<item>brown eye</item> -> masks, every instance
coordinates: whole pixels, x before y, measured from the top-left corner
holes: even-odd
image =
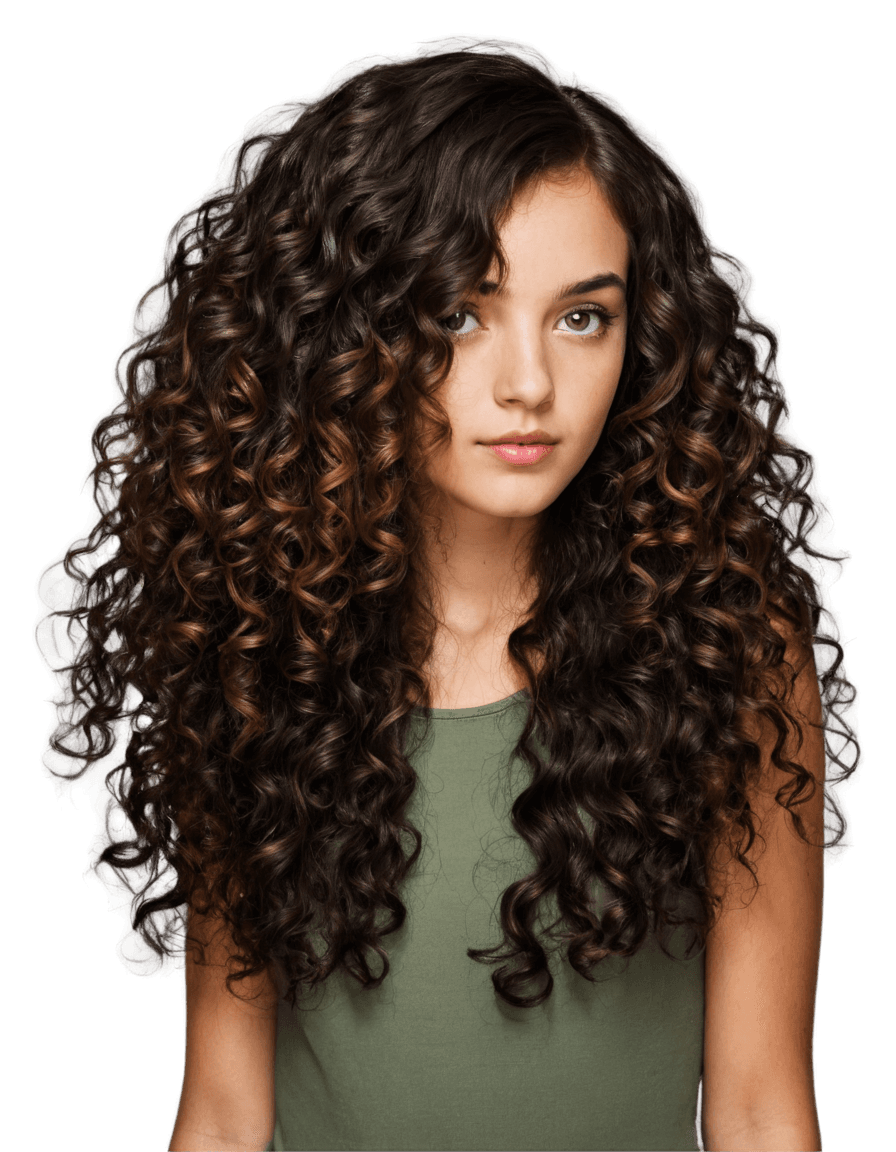
[[[601,307],[595,306],[581,307],[565,314],[561,319],[570,326],[566,329],[575,334],[592,338],[599,339],[607,333],[616,315]],[[594,323],[590,329],[587,326],[593,319]]]
[[[473,328],[463,329],[464,318],[471,318],[476,319],[475,315],[470,309],[458,310],[442,321],[443,326],[453,335],[460,336],[465,336],[476,330]],[[458,320],[460,320],[460,324],[458,326]]]

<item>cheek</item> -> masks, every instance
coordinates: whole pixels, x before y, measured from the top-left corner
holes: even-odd
[[[617,390],[623,364],[624,351],[616,355],[608,356],[579,377],[574,392],[573,407],[579,412],[584,423],[591,425],[604,419],[612,404]]]
[[[609,408],[617,391],[624,364],[626,351],[626,332],[624,328],[619,333],[614,335],[611,347],[607,350],[607,354],[598,367],[598,381],[600,393],[604,400],[604,410]]]

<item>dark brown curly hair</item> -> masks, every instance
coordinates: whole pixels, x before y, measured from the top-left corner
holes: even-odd
[[[787,406],[775,373],[777,338],[746,309],[741,264],[708,244],[692,193],[618,111],[589,91],[560,83],[537,52],[530,61],[496,41],[366,68],[314,102],[290,106],[290,126],[244,140],[227,187],[178,220],[169,237],[164,276],[139,301],[166,290],[158,321],[123,352],[115,371],[124,399],[92,434],[97,525],[62,561],[81,586],[73,607],[51,613],[81,622],[85,637],[66,673],[75,717],[57,725],[50,747],[85,763],[69,780],[112,753],[124,718],[127,744],[105,782],[134,836],[109,842],[93,865],[109,864],[133,894],[133,926],[160,957],[172,954],[188,908],[221,918],[235,947],[229,985],[270,968],[281,973],[290,1004],[341,966],[367,988],[380,986],[390,968],[382,939],[406,921],[401,889],[423,842],[404,814],[417,782],[407,749],[412,709],[432,706],[425,668],[436,630],[422,558],[426,451],[451,433],[436,393],[452,364],[453,339],[444,322],[495,262],[507,274],[498,233],[515,195],[534,179],[587,167],[629,236],[628,333],[623,371],[602,436],[585,466],[541,516],[530,559],[538,590],[525,619],[509,636],[508,655],[528,686],[528,716],[514,752],[531,768],[531,783],[512,801],[512,825],[533,851],[538,866],[501,895],[502,946],[467,951],[489,965],[496,994],[517,1007],[541,1004],[553,989],[544,943],[534,930],[541,899],[556,897],[568,962],[586,979],[607,955],[632,956],[661,925],[688,924],[701,948],[721,902],[708,883],[716,846],[726,844],[743,869],[757,830],[749,796],[764,767],[747,721],[761,719],[779,734],[771,760],[791,781],[776,797],[808,844],[798,809],[819,784],[783,750],[797,719],[787,692],[768,688],[787,669],[785,636],[835,649],[830,667],[819,674],[827,758],[850,776],[860,747],[837,710],[854,699],[838,640],[821,636],[817,583],[794,553],[841,562],[810,547],[812,458],[775,431]],[[850,767],[830,747],[833,716],[857,754]],[[76,561],[103,546],[109,555],[88,574]],[[674,911],[683,895],[696,897],[695,915],[677,920]],[[602,917],[593,910],[595,879],[610,897]]]

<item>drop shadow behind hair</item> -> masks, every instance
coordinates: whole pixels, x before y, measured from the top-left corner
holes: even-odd
[[[681,179],[611,106],[582,88],[560,84],[540,58],[533,63],[492,43],[374,66],[340,83],[279,131],[255,134],[241,145],[230,185],[177,222],[170,236],[164,278],[139,303],[164,289],[165,313],[125,353],[124,400],[93,434],[94,491],[102,515],[85,543],[71,547],[62,563],[81,585],[76,607],[52,613],[85,629],[76,661],[63,669],[78,719],[59,724],[50,747],[85,762],[73,780],[115,749],[114,725],[129,722],[124,758],[105,777],[134,835],[110,841],[94,865],[108,864],[133,892],[133,925],[158,956],[173,954],[188,907],[221,918],[235,949],[229,987],[272,964],[292,1005],[338,968],[377,988],[390,971],[384,938],[402,926],[407,911],[399,893],[421,850],[421,833],[404,819],[417,780],[407,756],[411,708],[431,706],[425,668],[436,626],[420,563],[425,453],[451,433],[435,393],[451,366],[452,343],[443,323],[495,261],[507,273],[497,235],[514,194],[544,174],[588,166],[623,224],[631,245],[626,362],[600,443],[543,517],[533,541],[531,569],[539,581],[528,618],[510,634],[509,655],[529,684],[528,717],[515,751],[531,771],[531,782],[511,805],[514,830],[530,845],[538,868],[505,890],[499,903],[503,943],[467,954],[491,968],[495,994],[516,1007],[533,1007],[551,995],[546,945],[565,946],[566,959],[586,979],[600,978],[600,961],[644,946],[648,933],[686,923],[701,949],[720,901],[709,889],[707,864],[724,843],[744,869],[758,830],[746,791],[760,776],[759,745],[746,735],[745,718],[763,718],[779,734],[773,764],[793,778],[777,798],[806,842],[799,805],[815,791],[811,773],[784,755],[784,739],[795,720],[786,692],[768,688],[785,667],[781,621],[810,651],[818,643],[836,652],[820,675],[826,752],[845,778],[856,769],[859,743],[839,712],[856,694],[839,670],[844,653],[836,639],[819,635],[820,592],[793,552],[833,561],[807,541],[817,518],[810,488],[813,459],[775,431],[788,409],[775,374],[776,341],[716,265],[734,259],[711,248]],[[857,754],[851,767],[830,746],[834,717]],[[559,914],[542,939],[534,931],[540,903],[555,898]],[[77,561],[107,544],[113,553],[88,574]],[[696,900],[696,915],[678,919],[682,893]],[[594,915],[592,884],[607,894],[603,916]],[[104,512],[99,489],[119,485]],[[845,824],[830,794],[825,799],[844,834]],[[142,889],[128,883],[132,872],[147,878]]]

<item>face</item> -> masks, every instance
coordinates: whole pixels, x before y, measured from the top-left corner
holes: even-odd
[[[523,521],[515,527],[530,525],[579,472],[599,440],[622,370],[626,337],[625,282],[628,271],[628,238],[590,174],[579,172],[571,179],[538,183],[520,195],[499,235],[508,261],[508,279],[502,295],[489,288],[497,277],[494,268],[457,313],[443,321],[456,346],[452,370],[437,395],[451,420],[452,441],[431,453],[426,472],[457,523],[481,530],[510,530],[509,521]],[[531,432],[554,447],[520,449],[515,442]],[[508,447],[493,449],[485,441],[506,441]],[[587,286],[598,277],[603,283]]]

